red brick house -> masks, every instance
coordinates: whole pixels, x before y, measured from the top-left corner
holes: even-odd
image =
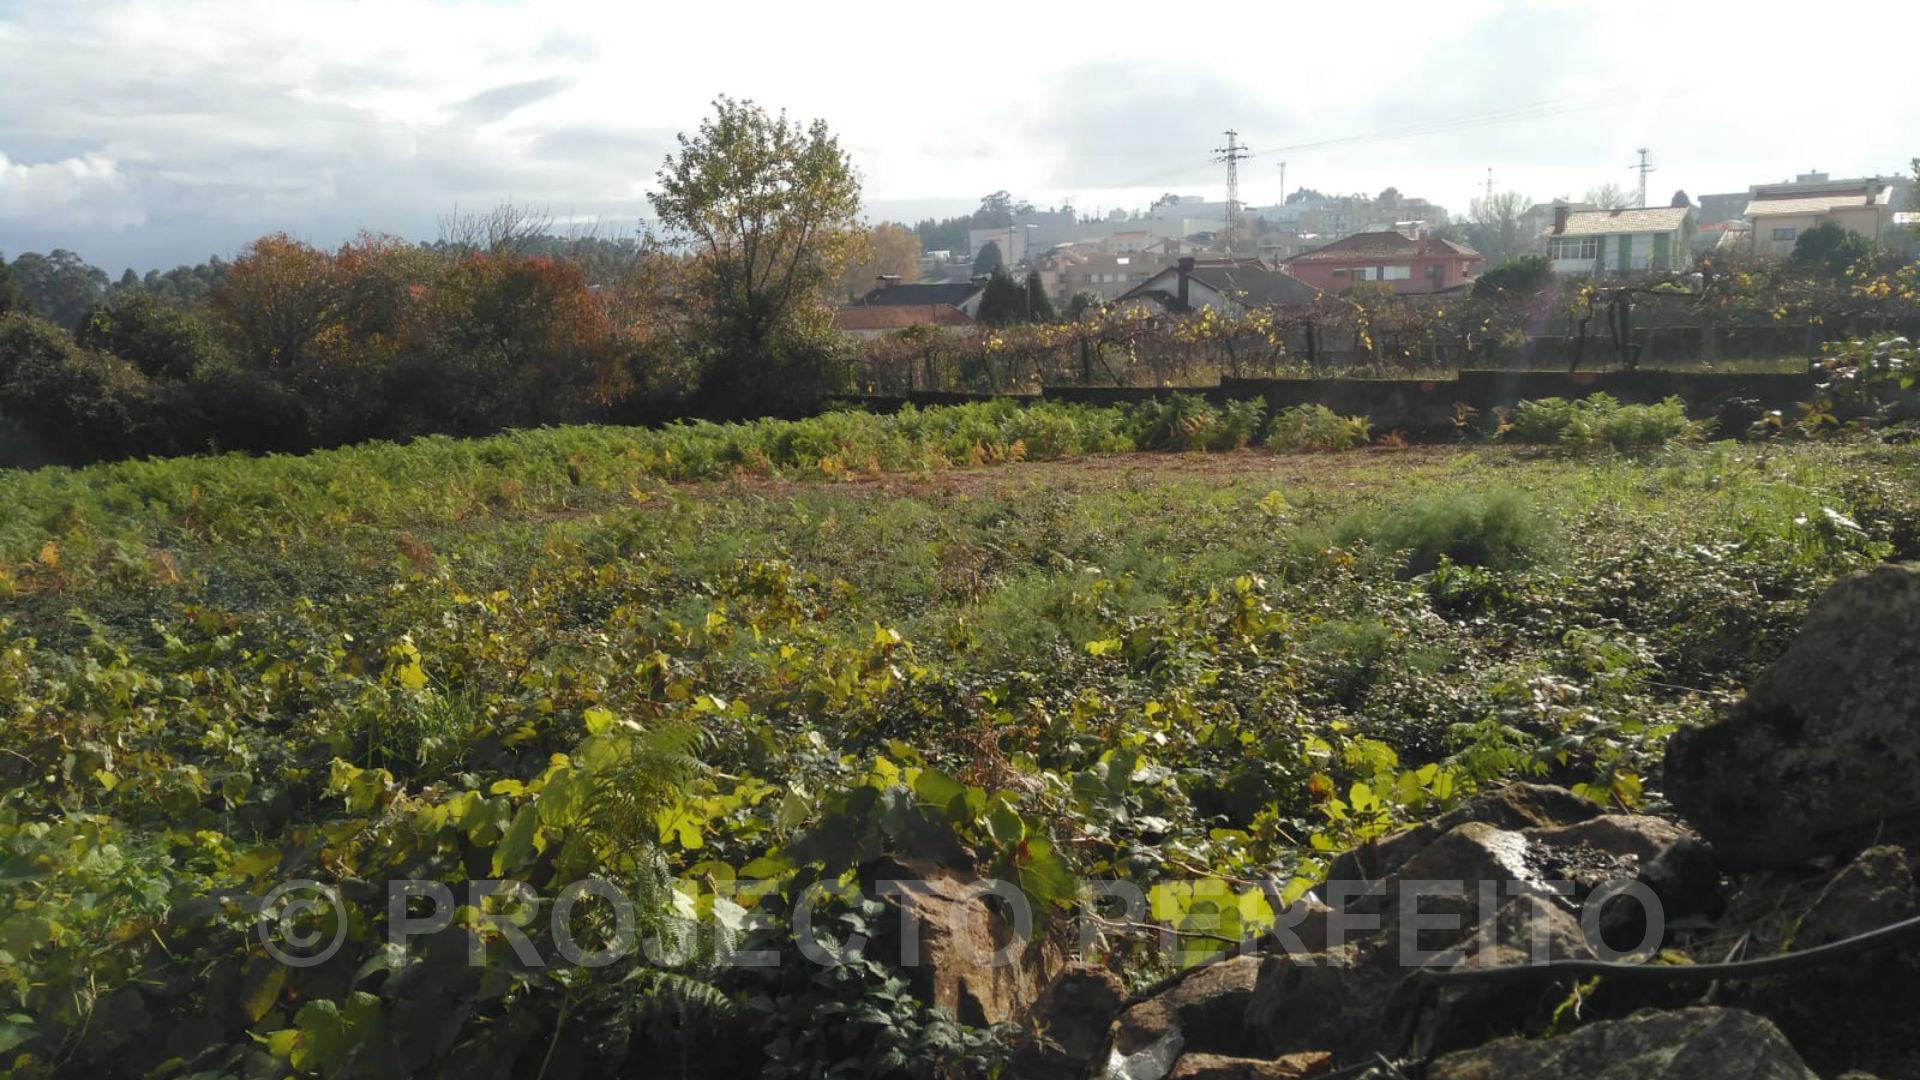
[[[1471,284],[1485,259],[1478,253],[1462,244],[1428,237],[1414,238],[1396,231],[1362,232],[1285,260],[1284,266],[1291,275],[1330,294],[1339,294],[1361,281],[1381,281],[1402,294],[1440,292]]]

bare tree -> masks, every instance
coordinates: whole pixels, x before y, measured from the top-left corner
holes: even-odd
[[[1532,202],[1531,198],[1516,191],[1506,191],[1472,201],[1469,215],[1472,223],[1466,230],[1469,244],[1485,256],[1490,267],[1522,253],[1528,239],[1522,236],[1522,221]]]
[[[524,208],[507,201],[483,213],[463,212],[456,206],[451,212],[438,216],[439,239],[447,246],[470,251],[485,251],[491,253],[524,253],[538,240],[550,234],[555,220],[549,210]]]
[[[1609,210],[1629,208],[1634,205],[1633,198],[1618,184],[1609,182],[1595,187],[1589,188],[1585,196],[1585,201],[1602,210]]]

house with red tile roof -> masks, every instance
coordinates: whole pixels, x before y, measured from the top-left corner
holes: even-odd
[[[1456,242],[1428,237],[1413,237],[1398,231],[1361,232],[1286,259],[1283,265],[1290,275],[1327,293],[1338,294],[1361,282],[1380,282],[1403,294],[1442,292],[1471,284],[1485,260],[1477,251]]]

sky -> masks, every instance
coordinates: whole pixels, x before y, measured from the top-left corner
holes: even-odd
[[[1224,169],[1209,160],[1229,127],[1256,153],[1240,166],[1241,199],[1258,205],[1278,199],[1282,160],[1288,188],[1370,193],[1391,186],[1462,212],[1487,183],[1543,201],[1611,182],[1632,190],[1637,147],[1652,148],[1649,200],[1740,189],[1815,169],[1846,176],[1902,172],[1920,151],[1920,68],[1895,29],[1910,21],[1909,0],[1856,0],[1834,18],[1802,2],[1370,0],[1366,3],[1026,4],[975,8],[909,3],[668,3],[471,0],[0,0],[0,253],[65,247],[116,273],[229,256],[270,231],[330,246],[364,229],[432,240],[444,214],[510,202],[627,233],[650,212],[645,197],[663,157],[722,93],[829,123],[861,171],[867,216],[902,220],[968,211],[992,191],[1089,212],[1143,206],[1161,191],[1224,198]]]

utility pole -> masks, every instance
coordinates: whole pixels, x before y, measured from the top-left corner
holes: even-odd
[[[1643,147],[1638,149],[1639,160],[1638,164],[1629,167],[1639,173],[1638,189],[1638,206],[1644,209],[1647,205],[1647,174],[1656,169],[1649,161],[1650,149]]]
[[[1236,130],[1229,129],[1224,133],[1227,137],[1227,146],[1214,150],[1215,160],[1226,165],[1227,216],[1226,227],[1229,237],[1234,233],[1239,217],[1239,205],[1237,171],[1238,162],[1250,156],[1249,150],[1238,143]]]
[[[1490,164],[1487,168],[1486,191],[1486,199],[1489,206],[1491,205],[1491,201],[1494,189],[1494,181],[1493,168]]]
[[[1278,165],[1280,188],[1280,205],[1284,206],[1287,200],[1286,173],[1287,162],[1283,160]]]

